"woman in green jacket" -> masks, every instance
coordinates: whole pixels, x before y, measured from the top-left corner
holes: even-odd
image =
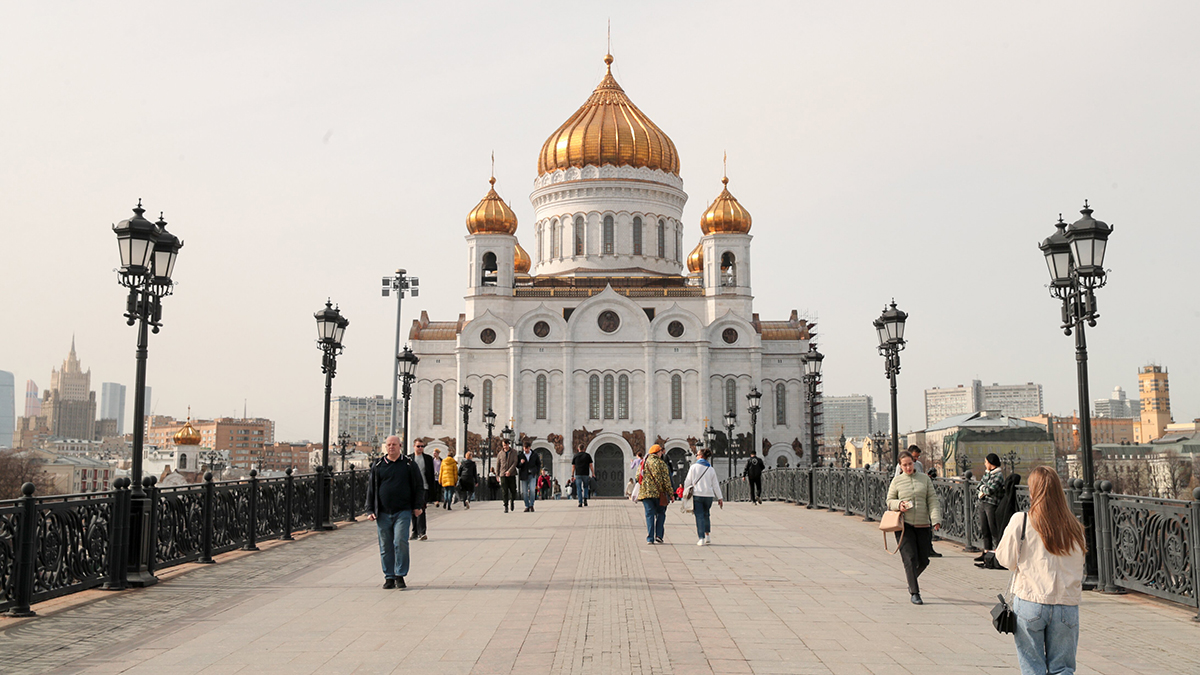
[[[903,513],[904,529],[896,533],[899,551],[905,568],[912,604],[923,605],[917,578],[929,564],[928,552],[932,549],[932,532],[941,528],[941,505],[932,481],[926,474],[915,471],[915,464],[912,454],[906,451],[900,454],[899,465],[902,472],[894,478],[889,487],[887,498],[888,509]]]

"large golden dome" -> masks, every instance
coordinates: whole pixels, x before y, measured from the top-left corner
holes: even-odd
[[[199,445],[201,441],[201,434],[191,424],[189,419],[181,429],[175,433],[173,438],[175,445]]]
[[[518,275],[525,275],[529,273],[532,263],[529,254],[521,247],[519,243],[515,243],[514,254],[514,273]]]
[[[688,256],[686,262],[688,271],[693,274],[698,274],[702,272],[704,264],[703,242],[699,242]]]
[[[489,181],[492,187],[475,208],[470,211],[466,219],[466,226],[470,234],[514,234],[517,228],[517,217],[513,211],[495,191],[494,186],[496,180],[493,176]]]
[[[539,176],[558,170],[573,167],[608,165],[642,167],[661,170],[674,175],[680,174],[678,152],[670,138],[633,104],[611,74],[612,55],[607,55],[604,60],[608,67],[606,74],[587,101],[545,141],[537,163]]]
[[[725,187],[712,204],[704,213],[701,220],[701,226],[703,234],[722,233],[734,233],[745,234],[749,232],[752,222],[750,214],[727,189],[728,177],[723,177],[722,182]]]

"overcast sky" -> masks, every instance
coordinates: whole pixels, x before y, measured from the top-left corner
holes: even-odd
[[[923,388],[970,383],[1042,383],[1048,412],[1070,414],[1077,406],[1073,341],[1062,334],[1038,244],[1061,213],[1073,222],[1085,197],[1114,229],[1109,249],[1110,284],[1099,293],[1100,324],[1089,332],[1093,399],[1121,385],[1133,395],[1138,367],[1153,362],[1170,368],[1174,419],[1200,417],[1195,197],[1200,170],[1200,44],[1196,3],[789,2],[428,3],[362,2],[8,3],[0,16],[0,214],[0,288],[7,303],[0,338],[0,368],[16,373],[19,416],[26,378],[45,388],[74,336],[98,397],[103,380],[133,385],[135,336],[123,321],[124,294],[112,274],[119,261],[111,227],[140,199],[184,241],[160,334],[151,336],[149,370],[156,414],[209,416],[248,413],[276,419],[279,439],[320,439],[323,379],[312,314],[331,296],[351,322],[334,393],[389,396],[395,304],[379,296],[379,278],[402,266],[422,279],[422,296],[405,304],[405,326],[424,309],[435,319],[454,319],[465,306],[465,215],[486,192],[491,151],[495,150],[497,188],[519,216],[519,239],[532,251],[532,186],[540,144],[585,100],[604,72],[605,22],[611,18],[615,76],[636,104],[675,140],[689,201],[684,213],[689,251],[700,237],[699,216],[720,190],[722,151],[729,151],[730,189],[753,215],[756,307],[763,319],[784,319],[793,308],[817,317],[827,394],[868,393],[886,411],[887,389],[871,323],[890,297],[911,314],[900,382],[900,430],[923,427]]]

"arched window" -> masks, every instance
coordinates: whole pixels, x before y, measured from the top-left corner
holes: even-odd
[[[678,373],[671,376],[671,419],[676,420],[683,420],[682,412],[683,408],[682,401],[682,378]]]
[[[721,262],[721,286],[737,286],[736,271],[736,261],[733,253],[727,251],[722,255]]]
[[[725,411],[736,411],[738,406],[737,393],[737,384],[735,379],[731,378],[726,380],[725,385]]]
[[[604,377],[604,419],[614,419],[614,379],[611,374]]]
[[[179,464],[178,468],[181,470],[185,470],[188,468],[187,463],[187,454],[179,454]]]
[[[605,216],[603,220],[603,254],[614,254],[614,222],[612,216]]]
[[[642,255],[642,235],[643,223],[641,217],[635,217],[633,220],[632,231],[633,255]]]
[[[493,381],[490,379],[484,379],[482,386],[482,404],[479,411],[480,419],[486,422],[485,415],[487,411],[492,410],[493,400]]]
[[[676,262],[682,262],[682,229],[677,227],[675,230],[675,255],[674,257]]]
[[[543,233],[544,233],[545,225],[540,225],[536,231],[537,263],[541,263],[545,257],[545,253],[543,249],[544,240]]]
[[[439,426],[443,424],[443,384],[435,384],[433,390],[432,403],[433,407],[432,414],[432,425]]]
[[[657,233],[657,257],[662,258],[666,258],[666,234],[665,221],[659,219]]]
[[[596,375],[591,375],[589,379],[589,419],[600,419],[600,414],[599,377]]]
[[[543,374],[539,374],[536,379],[536,398],[535,402],[536,412],[536,419],[543,420],[547,419],[547,377]]]
[[[584,220],[582,216],[577,216],[574,222],[574,255],[580,256],[585,254],[585,235]]]
[[[481,286],[495,286],[497,283],[497,258],[494,252],[489,251],[484,254],[482,260]]]
[[[556,219],[551,223],[550,236],[550,250],[549,255],[552,260],[559,257],[561,237],[561,228],[558,220]]]
[[[787,422],[786,408],[787,404],[787,397],[786,386],[782,383],[778,383],[775,388],[775,403],[776,409],[775,411],[776,425],[781,426],[786,426]]]
[[[629,381],[627,375],[621,374],[618,379],[618,419],[629,419]]]

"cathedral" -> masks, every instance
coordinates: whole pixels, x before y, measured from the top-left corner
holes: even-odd
[[[765,321],[753,311],[750,212],[729,192],[729,178],[701,217],[698,242],[689,250],[694,232],[681,220],[686,199],[674,142],[633,103],[612,75],[610,54],[607,72],[584,104],[547,138],[539,153],[531,201],[536,221],[523,232],[529,252],[518,241],[518,218],[493,187],[466,216],[466,310],[455,320],[431,320],[425,311],[413,324],[408,339],[420,360],[410,414],[410,435],[428,440],[429,449],[470,446],[481,463],[486,412],[495,412],[497,437],[506,424],[532,443],[556,478],[570,476],[573,448],[582,447],[594,456],[601,495],[621,495],[635,451],[660,443],[676,470],[685,469],[708,424],[721,431],[718,447],[724,446],[724,417],[730,409],[738,415],[734,436],[753,443],[770,467],[801,464],[808,437],[802,361],[816,328],[793,312],[786,320]],[[761,393],[756,433],[752,433],[746,395],[754,389]],[[465,385],[475,396],[465,431],[458,394]],[[728,466],[718,457],[714,463],[723,477]]]

